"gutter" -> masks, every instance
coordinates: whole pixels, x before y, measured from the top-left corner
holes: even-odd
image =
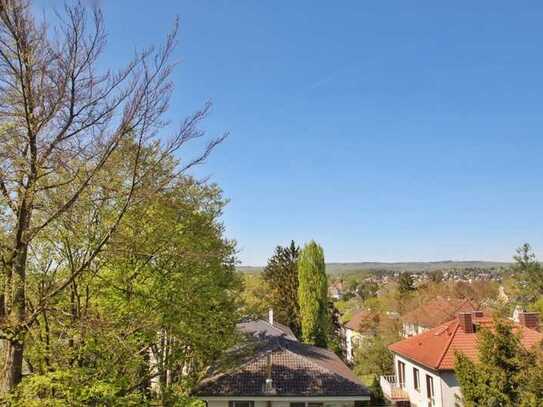
[[[204,399],[207,405],[208,401],[243,400],[266,401],[275,401],[287,399],[290,401],[370,401],[370,395],[352,396],[303,396],[291,396],[287,395],[279,396],[238,396],[234,395],[222,396],[215,396],[195,395],[196,398]]]

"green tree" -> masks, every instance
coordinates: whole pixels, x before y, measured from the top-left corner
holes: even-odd
[[[342,358],[345,358],[345,349],[344,345],[346,338],[345,338],[343,325],[341,322],[341,314],[333,301],[328,301],[328,311],[329,319],[327,339],[327,347],[335,352],[339,356]]]
[[[244,317],[252,319],[262,318],[269,310],[271,306],[269,295],[270,295],[270,290],[267,283],[262,277],[261,273],[243,273],[242,309],[242,313]]]
[[[509,407],[518,406],[535,407],[540,406],[543,399],[543,365],[541,355],[537,350],[526,349],[522,346],[519,336],[513,332],[512,324],[508,320],[495,319],[493,330],[482,328],[478,334],[478,342],[479,362],[474,362],[462,353],[457,353],[455,359],[455,373],[461,386],[465,407],[486,406],[504,406]]]
[[[14,388],[22,380],[24,353],[28,330],[45,310],[51,308],[59,295],[70,289],[77,278],[88,271],[113,237],[129,208],[142,198],[140,191],[147,191],[150,183],[156,188],[166,188],[177,174],[204,160],[219,139],[211,142],[204,152],[193,160],[187,160],[158,184],[148,175],[157,174],[153,169],[192,139],[203,135],[197,126],[207,112],[208,106],[191,116],[170,136],[162,133],[166,121],[164,117],[172,90],[170,57],[175,45],[175,29],[166,39],[164,46],[137,53],[125,67],[115,72],[104,68],[100,60],[106,41],[103,16],[98,8],[86,8],[81,1],[58,12],[58,20],[46,21],[34,17],[31,1],[11,0],[0,4],[0,156],[2,161],[0,175],[0,196],[2,216],[0,253],[3,295],[0,309],[2,349],[3,353],[0,374],[0,395]],[[35,250],[51,235],[55,235],[61,223],[73,221],[77,205],[90,207],[91,199],[108,207],[108,212],[103,219],[92,218],[91,228],[97,222],[101,227],[92,229],[101,233],[87,238],[84,261],[71,264],[71,273],[47,273],[50,279],[30,306],[28,287],[29,266],[45,263],[35,257]],[[111,186],[102,184],[112,166],[124,175],[122,182]],[[160,158],[152,162],[147,159],[158,150]],[[114,154],[126,146],[123,155]]]
[[[434,270],[429,273],[430,280],[434,283],[440,283],[443,281],[444,277],[443,272],[440,270]]]
[[[169,190],[153,194],[152,199],[142,201],[128,211],[113,240],[93,264],[93,273],[85,273],[77,277],[68,289],[56,296],[51,308],[41,313],[31,329],[25,352],[25,359],[34,372],[18,386],[17,396],[22,403],[37,400],[45,406],[48,401],[53,405],[89,405],[91,395],[98,405],[131,405],[123,400],[137,400],[132,405],[143,405],[158,397],[164,405],[174,405],[172,401],[186,393],[202,376],[210,364],[220,361],[224,350],[235,344],[241,281],[235,269],[234,245],[223,237],[223,228],[218,220],[224,204],[219,188],[186,178],[170,186]],[[62,276],[71,273],[70,263],[80,263],[86,236],[80,228],[75,228],[73,236],[66,230],[59,230],[59,234],[51,237],[53,247],[60,250],[61,258],[72,259],[54,271]],[[30,267],[29,293],[33,295],[50,280],[50,272],[41,267]],[[83,209],[77,219],[86,224]],[[46,257],[47,242],[43,242],[42,257]],[[66,229],[74,225],[66,224]]]
[[[355,373],[361,376],[372,375],[379,376],[389,374],[393,371],[393,357],[392,352],[387,348],[388,342],[387,344],[381,335],[375,335],[364,339],[356,349],[354,355]]]
[[[384,394],[381,387],[379,378],[377,375],[373,375],[371,382],[368,388],[370,392],[371,398],[372,403],[374,403],[374,405],[386,405],[385,403],[385,399]]]
[[[324,256],[322,247],[315,242],[312,241],[305,245],[300,254],[298,262],[298,274],[299,280],[298,295],[302,336],[304,342],[324,347],[326,347],[329,330],[330,318],[328,314],[327,281],[325,266]]]
[[[518,248],[514,257],[515,262],[511,269],[511,271],[516,278],[516,290],[518,294],[518,300],[522,305],[527,306],[532,303],[533,303],[543,296],[543,268],[536,258],[531,247],[528,243],[526,243],[519,248]]]
[[[408,294],[414,291],[415,289],[414,282],[413,278],[411,274],[407,272],[402,272],[399,277],[398,284],[398,288],[400,295],[403,295]]]
[[[274,254],[268,261],[263,273],[263,278],[267,283],[270,290],[269,300],[274,312],[274,317],[280,322],[290,327],[295,334],[299,336],[301,332],[299,313],[298,296],[298,261],[300,249],[293,240],[288,247],[277,246]]]

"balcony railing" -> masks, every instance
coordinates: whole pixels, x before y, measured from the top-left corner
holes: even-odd
[[[380,385],[384,395],[386,398],[392,401],[408,401],[409,397],[407,392],[404,388],[404,384],[399,382],[395,375],[386,375],[380,377]]]

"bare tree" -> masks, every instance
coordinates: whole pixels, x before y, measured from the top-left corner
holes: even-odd
[[[2,221],[0,229],[2,293],[0,297],[0,337],[4,342],[3,366],[0,373],[0,394],[8,391],[21,381],[25,333],[50,300],[69,286],[88,267],[111,238],[127,210],[138,198],[138,192],[149,179],[149,173],[189,141],[203,135],[197,125],[208,113],[208,105],[185,120],[167,141],[158,142],[157,135],[167,124],[163,119],[172,90],[169,76],[172,69],[170,58],[175,45],[177,25],[162,47],[148,49],[136,54],[123,70],[98,72],[97,63],[106,43],[102,14],[98,8],[89,9],[79,4],[67,6],[57,15],[59,23],[52,28],[32,15],[29,2],[22,0],[0,0],[0,214]],[[116,152],[125,145],[131,145],[121,154],[126,175],[123,187],[107,191],[116,203],[113,220],[101,233],[76,267],[72,267],[69,275],[46,290],[30,310],[25,295],[26,271],[33,241],[64,220],[84,194],[92,188],[97,179],[104,177]],[[172,178],[204,160],[224,136],[211,141],[199,156],[178,166],[171,176],[154,183],[153,188],[165,188]]]

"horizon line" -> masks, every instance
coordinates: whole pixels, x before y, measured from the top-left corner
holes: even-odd
[[[328,265],[333,264],[386,264],[390,265],[399,264],[434,263],[492,263],[509,264],[513,263],[513,260],[508,261],[504,260],[452,260],[420,260],[398,261],[332,261],[328,261],[324,263]],[[253,265],[241,264],[235,267],[265,267],[265,265]]]

